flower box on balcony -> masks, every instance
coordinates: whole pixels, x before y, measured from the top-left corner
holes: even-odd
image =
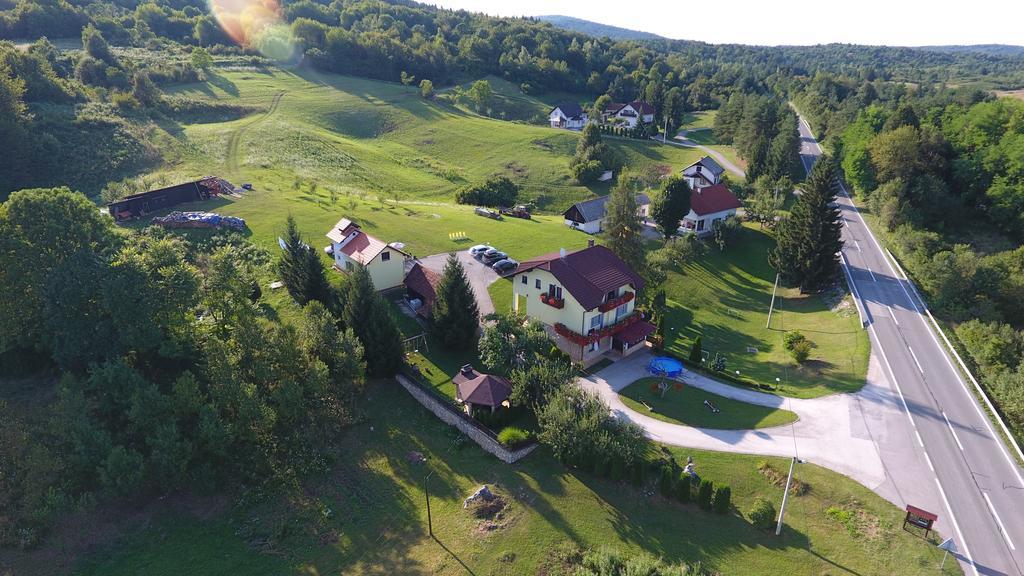
[[[558,309],[564,308],[564,299],[556,298],[546,293],[541,293],[540,298],[541,302],[548,305]]]
[[[633,300],[635,296],[635,292],[626,292],[623,296],[609,300],[599,306],[599,310],[602,312],[607,312],[615,309],[624,304]]]

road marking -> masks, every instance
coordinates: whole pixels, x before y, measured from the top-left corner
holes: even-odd
[[[915,353],[913,352],[912,348],[908,345],[907,347],[919,371],[924,375],[924,371],[922,366],[918,360]]]
[[[949,512],[949,516],[960,541],[963,546],[964,552],[964,556],[971,566],[975,576],[980,576],[977,568],[969,551],[969,549],[954,515],[951,507],[945,493],[939,480],[935,478],[936,484],[939,490],[940,495],[946,507]]]
[[[871,267],[866,266],[866,268],[868,271],[871,277],[874,282],[877,282],[877,280],[873,272],[870,268]]]
[[[942,414],[955,440],[957,445],[962,452],[966,452],[964,448],[945,412],[943,410]]]
[[[920,447],[925,448],[922,437],[921,436],[915,425],[914,432]]]
[[[923,452],[927,463],[932,472],[935,472],[935,469],[933,465],[931,460],[926,451],[924,452]]]
[[[982,492],[983,496],[997,523],[1003,536],[1012,551],[1016,551],[1015,547],[1004,525],[994,507],[988,495],[986,492]]]
[[[890,316],[897,326],[899,326],[899,324],[898,320],[895,315],[893,310],[890,305],[889,307],[887,304],[887,308],[890,314]]]
[[[854,239],[854,243],[858,251],[858,252],[862,252],[861,248],[858,241]]]

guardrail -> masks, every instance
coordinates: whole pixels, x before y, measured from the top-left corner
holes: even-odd
[[[1024,462],[1024,452],[1013,433],[1006,424],[987,394],[975,377],[932,314],[925,300],[913,282],[888,248],[884,248],[885,252],[906,283],[911,288],[921,305],[935,330],[942,338],[946,346],[958,363],[962,371],[972,383],[977,393],[983,400],[989,411],[1014,449],[1020,462]]]

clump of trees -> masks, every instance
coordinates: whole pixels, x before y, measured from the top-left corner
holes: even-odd
[[[602,141],[600,128],[596,122],[588,122],[581,132],[581,137],[577,144],[576,154],[570,163],[570,170],[574,179],[578,182],[585,185],[597,182],[604,171],[614,169],[617,165],[617,161],[611,148]]]
[[[661,190],[655,194],[651,201],[650,210],[652,218],[665,238],[667,240],[677,235],[681,221],[690,212],[691,198],[692,192],[686,180],[678,175],[671,175],[665,182]]]
[[[186,485],[213,488],[226,485],[269,486],[291,483],[296,477],[322,468],[330,454],[326,447],[353,418],[352,396],[363,387],[367,355],[378,365],[379,343],[343,326],[358,326],[350,316],[342,322],[317,300],[309,300],[292,324],[283,324],[256,305],[255,272],[269,260],[242,240],[198,246],[156,229],[136,233],[117,229],[82,195],[63,188],[18,191],[0,206],[0,276],[11,290],[0,304],[0,355],[6,358],[32,355],[48,358],[61,376],[48,424],[39,424],[27,434],[11,427],[6,410],[0,418],[0,460],[12,464],[0,480],[6,510],[0,521],[0,544],[27,547],[38,542],[53,515],[79,503],[96,499],[154,495]],[[388,318],[375,317],[373,324],[387,324]]]
[[[720,143],[734,144],[743,158],[747,161],[746,177],[748,183],[752,183],[765,174],[774,181],[784,176],[795,179],[803,175],[799,152],[801,146],[796,114],[784,103],[771,97],[736,92],[721,106],[715,118],[714,128],[716,137]]]
[[[818,292],[834,284],[838,279],[840,269],[839,252],[842,247],[842,223],[838,208],[834,203],[837,185],[834,162],[825,156],[815,164],[789,216],[778,224],[777,245],[769,254],[769,260],[773,267],[778,270],[784,283],[791,286],[799,286],[802,292]]]
[[[456,203],[482,206],[499,207],[507,207],[514,206],[517,200],[520,188],[517,184],[507,177],[502,175],[494,175],[489,177],[484,181],[470,184],[456,191],[455,196]]]

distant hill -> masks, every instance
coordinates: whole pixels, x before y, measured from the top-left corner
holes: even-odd
[[[997,44],[980,44],[978,45],[951,45],[921,46],[920,49],[936,52],[957,53],[972,53],[1006,57],[1024,57],[1024,46]]]
[[[608,37],[614,40],[657,40],[664,39],[664,37],[651,33],[623,28],[563,15],[543,15],[535,17],[539,20],[550,23],[556,27],[597,37]]]

